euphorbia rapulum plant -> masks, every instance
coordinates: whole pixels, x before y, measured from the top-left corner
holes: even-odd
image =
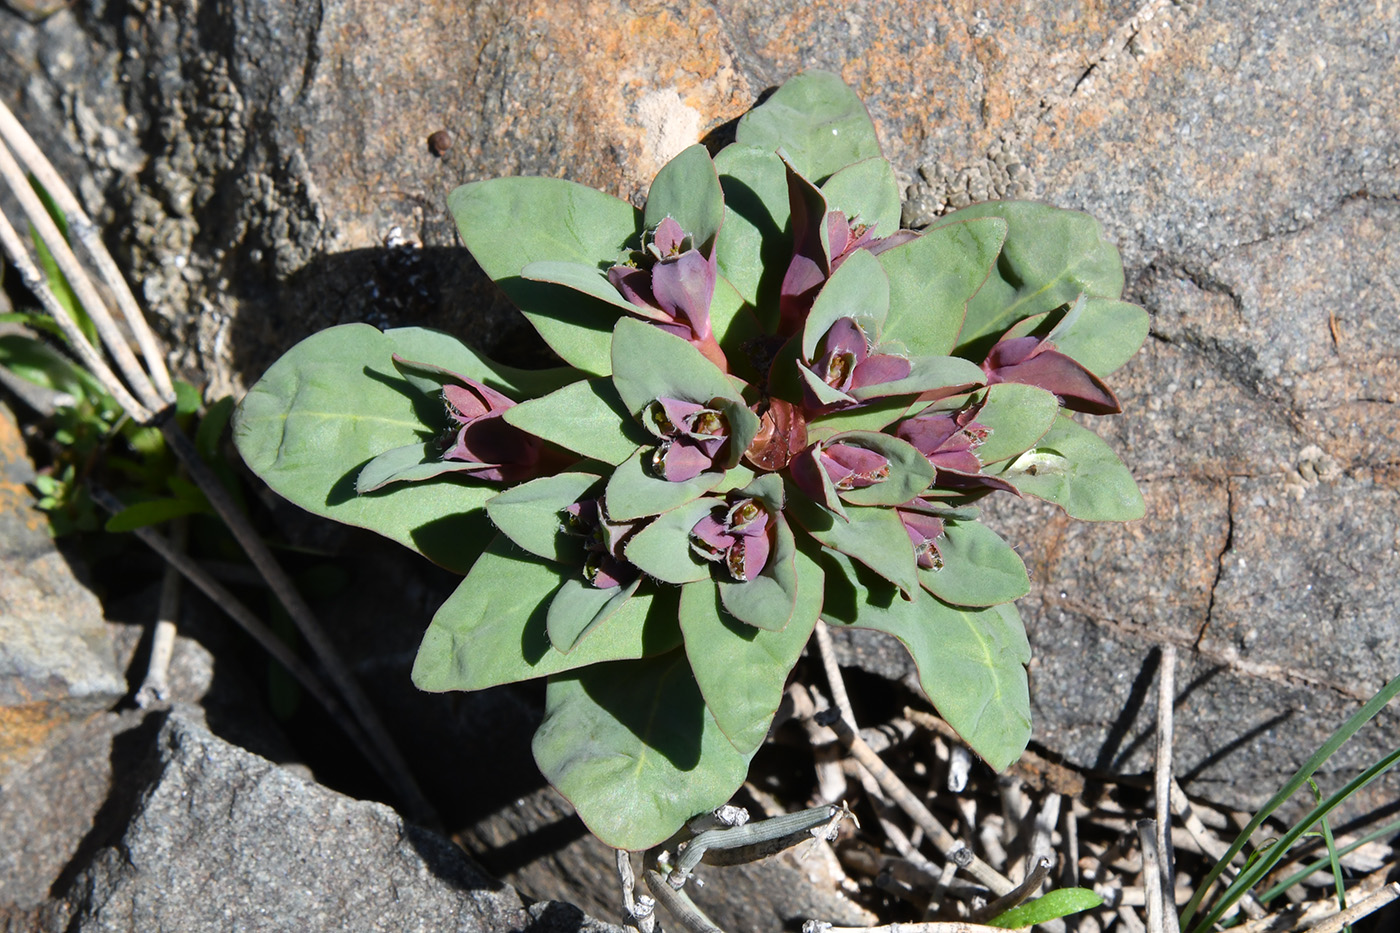
[[[288,352],[251,391],[239,410],[235,433],[245,460],[273,489],[312,512],[380,532],[467,576],[427,627],[412,676],[424,691],[472,690],[545,676],[547,714],[532,743],[539,767],[605,843],[635,850],[665,841],[690,817],[723,804],[742,782],[817,620],[884,631],[907,646],[929,699],[972,748],[998,770],[1019,756],[1030,736],[1026,635],[1012,602],[1029,590],[1018,554],[978,519],[977,500],[991,493],[1042,498],[1087,521],[1138,519],[1144,501],[1113,451],[1065,410],[1098,415],[1119,411],[1105,379],[1135,353],[1147,334],[1146,314],[1123,301],[1120,257],[1088,215],[1030,202],[991,202],[952,213],[922,232],[899,230],[900,192],[863,105],[835,75],[810,71],[794,78],[739,121],[735,142],[712,156],[699,144],[680,153],[657,174],[643,208],[557,178],[505,178],[465,185],[448,198],[466,246],[565,364],[526,372],[493,364],[441,332],[346,325],[316,334]]]

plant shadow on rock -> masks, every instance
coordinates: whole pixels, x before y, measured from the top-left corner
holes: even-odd
[[[240,311],[233,318],[230,335],[230,376],[251,386],[282,353],[311,334],[340,323],[367,323],[383,329],[405,326],[420,326],[445,331],[500,362],[531,369],[559,364],[557,360],[496,285],[489,281],[463,247],[418,247],[403,245],[357,249],[317,256],[288,278],[258,283],[253,273],[241,286],[235,279],[232,286],[240,301]]]

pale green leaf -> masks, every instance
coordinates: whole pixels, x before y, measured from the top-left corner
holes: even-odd
[[[820,183],[845,166],[882,155],[874,126],[861,100],[836,74],[812,69],[791,78],[762,103],[740,119],[736,128],[736,143],[772,151],[784,148],[795,168],[806,177]]]
[[[1048,432],[1029,450],[1004,465],[996,475],[1011,483],[1022,493],[1049,501],[1061,507],[1071,517],[1087,521],[1129,521],[1142,518],[1145,513],[1145,503],[1132,475],[1108,445],[1094,433],[1062,413]]]
[[[647,849],[667,839],[696,815],[723,805],[744,781],[750,756],[736,751],[707,710],[683,652],[678,651],[647,660],[596,665],[569,675],[551,677],[547,691],[545,719],[531,743],[537,763],[545,777],[573,806],[588,829],[606,845],[627,850]]]
[[[532,679],[604,661],[636,658],[668,652],[680,644],[675,590],[644,587],[568,655],[552,647],[546,626],[547,609],[565,574],[578,572],[524,553],[502,536],[496,537],[449,599],[438,610],[424,636],[412,672],[413,683],[424,691],[475,690]]]
[[[1029,593],[1029,578],[1023,562],[1013,549],[996,533],[979,522],[945,521],[944,534],[934,542],[944,565],[939,570],[920,569],[919,574],[923,587],[944,601],[957,606],[990,606],[1015,600]]]
[[[704,145],[696,144],[685,149],[662,168],[650,186],[644,211],[644,221],[647,228],[654,229],[665,217],[672,217],[692,238],[694,246],[709,254],[706,248],[720,230],[725,214],[724,199],[715,167]]]
[[[654,443],[654,439],[638,425],[621,401],[611,380],[607,378],[594,378],[574,382],[546,396],[528,399],[507,410],[503,416],[505,421],[531,434],[586,457],[610,464],[621,463],[641,445]]]

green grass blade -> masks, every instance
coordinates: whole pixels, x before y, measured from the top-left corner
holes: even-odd
[[[1204,933],[1237,901],[1266,875],[1286,854],[1289,849],[1309,827],[1324,817],[1354,793],[1361,789],[1400,761],[1400,748],[1396,748],[1356,777],[1345,786],[1317,806],[1280,838],[1265,855],[1245,868],[1226,890],[1206,917],[1192,929],[1192,933]]]
[[[1347,908],[1345,886],[1336,849],[1335,839],[1331,830],[1330,823],[1325,817],[1319,823],[1331,868],[1339,911]],[[1308,783],[1316,803],[1322,804],[1322,794],[1315,780],[1309,779]],[[1350,926],[1344,927],[1344,933],[1350,933]]]
[[[1188,928],[1208,891],[1231,861],[1244,847],[1256,829],[1303,785],[1330,756],[1400,692],[1400,675],[1383,687],[1340,727],[1329,738],[1300,768],[1275,796],[1268,801],[1241,832],[1224,855],[1205,877],[1181,915],[1181,927]],[[1197,930],[1209,927],[1209,923],[1197,925]]]
[[[1300,883],[1312,874],[1328,865],[1331,859],[1330,854],[1315,860],[1279,882],[1258,896],[1257,900],[1262,904],[1266,904],[1285,893],[1288,889]],[[1377,839],[1385,838],[1400,832],[1400,819],[1396,819],[1336,850],[1337,859],[1342,858],[1366,844]]]

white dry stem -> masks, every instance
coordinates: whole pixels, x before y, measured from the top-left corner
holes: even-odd
[[[955,744],[950,746],[949,763],[946,786],[951,793],[961,793],[967,786],[972,759],[970,751],[961,745]]]
[[[973,914],[972,920],[989,920],[1019,905],[1033,895],[1044,882],[1054,864],[1053,858],[1041,858],[1034,863],[1026,878],[1018,885],[1010,891],[993,900]]]
[[[105,314],[106,305],[101,297],[7,147],[0,144],[0,171],[36,233],[48,250],[79,302],[88,312],[108,353],[113,357],[134,393],[149,412],[158,412],[169,404],[156,393],[154,387],[109,314]]]
[[[936,849],[999,896],[1008,892],[1015,887],[1008,879],[979,858],[963,843],[955,838],[879,757],[856,733],[850,724],[838,715],[829,724],[842,744],[858,762],[866,768],[894,802],[926,832]]]
[[[174,404],[175,393],[159,342],[149,326],[124,278],[88,216],[68,186],[21,124],[4,104],[0,101],[0,137],[47,192],[67,220],[70,231],[83,246],[107,285],[140,349],[158,395],[167,404]]]
[[[1164,901],[1160,866],[1156,844],[1156,820],[1144,819],[1138,822],[1138,836],[1142,858],[1142,885],[1146,895],[1147,933],[1165,933],[1163,916],[1166,911]]]
[[[176,638],[180,599],[180,572],[167,562],[160,593],[157,617],[146,674],[134,700],[141,709],[149,709],[167,700],[169,696],[169,671]],[[170,547],[182,553],[186,550],[188,538],[188,519],[180,516],[171,523]]]
[[[1218,862],[1223,859],[1230,847],[1204,825],[1179,785],[1173,778],[1170,782],[1170,796],[1172,809],[1181,819],[1190,837],[1195,841],[1202,851]],[[1252,919],[1265,917],[1265,910],[1251,893],[1246,892],[1238,903],[1241,910]],[[1237,872],[1231,867],[1225,867],[1221,874],[1221,880],[1227,886],[1234,882]]]
[[[1156,747],[1154,778],[1154,793],[1156,834],[1154,842],[1160,872],[1159,879],[1163,899],[1169,904],[1175,887],[1175,864],[1171,835],[1171,803],[1173,727],[1173,710],[1175,695],[1176,646],[1169,643],[1163,646],[1158,681]],[[1163,933],[1179,933],[1179,922],[1175,910],[1164,911],[1162,922]]]

